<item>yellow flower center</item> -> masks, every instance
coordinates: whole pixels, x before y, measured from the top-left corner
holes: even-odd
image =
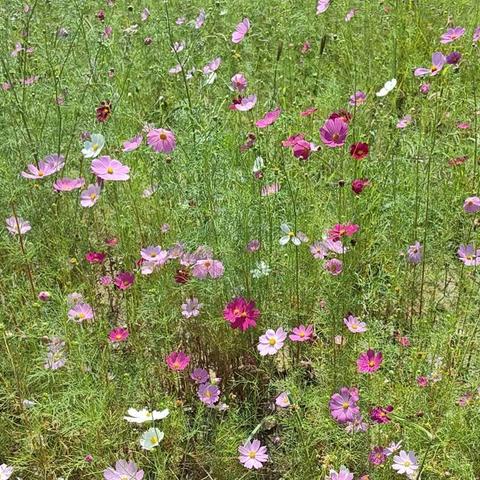
[[[164,140],[163,141],[167,139],[167,137],[166,133],[163,133],[163,132],[159,134],[159,135],[160,140]]]
[[[156,436],[152,436],[150,440],[150,442],[152,445],[156,445],[158,442],[158,438]]]
[[[343,402],[342,407],[342,408],[346,410],[347,409],[349,408],[349,403],[347,402]]]
[[[109,174],[113,174],[113,169],[112,167],[108,167],[107,169],[107,173]]]
[[[78,318],[82,319],[85,318],[85,314],[83,313],[79,313],[78,316]]]
[[[40,170],[38,172],[38,176],[44,176],[44,171]]]
[[[98,196],[94,193],[91,193],[90,195],[90,199],[93,200]]]
[[[100,146],[99,145],[95,143],[95,144],[92,145],[92,150],[94,151],[98,150]]]
[[[299,333],[299,336],[303,338],[305,335],[305,331],[304,333],[303,331]]]
[[[254,459],[256,456],[256,452],[254,451],[249,451],[248,456],[250,459]]]
[[[272,346],[276,344],[276,339],[274,338],[270,338],[269,340],[269,344],[272,345]]]
[[[375,365],[375,361],[371,360],[368,362],[369,367],[374,367]]]

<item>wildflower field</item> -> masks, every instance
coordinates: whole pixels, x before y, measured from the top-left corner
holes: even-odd
[[[58,0],[1,1],[0,124],[0,479],[213,480],[444,480],[480,480],[480,240],[479,155],[480,1],[474,0]]]

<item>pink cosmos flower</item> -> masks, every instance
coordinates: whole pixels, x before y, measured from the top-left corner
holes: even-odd
[[[265,334],[259,337],[259,344],[256,346],[261,356],[272,355],[276,354],[283,346],[285,341],[287,337],[287,333],[280,327],[275,331],[271,329],[268,329]]]
[[[419,387],[424,388],[428,386],[429,381],[427,377],[423,376],[418,376],[416,380],[417,384]]]
[[[388,416],[389,412],[390,414],[394,409],[392,405],[389,405],[385,407],[378,406],[374,407],[370,412],[370,417],[373,421],[377,423],[382,424],[390,423],[392,419]]]
[[[205,383],[198,386],[197,394],[199,398],[205,405],[210,406],[214,405],[219,400],[220,394],[220,389],[216,385],[212,384]]]
[[[202,9],[201,9],[198,16],[195,21],[195,28],[198,29],[202,27],[205,21],[206,15],[205,16],[205,11]]]
[[[200,310],[203,306],[203,304],[199,303],[198,299],[196,298],[189,298],[184,301],[186,302],[181,305],[182,312],[181,310],[182,315],[186,318],[196,317],[200,314]]]
[[[313,325],[309,325],[305,326],[301,325],[292,329],[292,334],[289,335],[290,340],[296,342],[303,342],[312,340],[313,330]]]
[[[176,140],[175,136],[172,131],[159,128],[161,129],[153,129],[148,132],[147,137],[147,143],[151,148],[153,150],[158,153],[169,153],[173,151],[176,147]]]
[[[251,327],[256,327],[256,321],[260,315],[260,311],[256,307],[254,301],[248,301],[242,297],[237,297],[228,303],[223,312],[224,319],[228,321],[231,327],[235,329],[238,328],[244,331]]]
[[[114,285],[121,290],[126,290],[132,286],[135,280],[134,274],[133,274],[129,272],[121,272],[115,277],[114,281]]]
[[[374,465],[380,465],[382,464],[386,461],[387,457],[384,448],[380,446],[377,446],[373,448],[369,454],[368,458],[370,463]]]
[[[126,152],[130,152],[136,150],[141,144],[143,140],[143,136],[141,134],[123,142],[123,151]]]
[[[432,65],[430,68],[420,67],[415,69],[414,74],[416,76],[426,76],[424,75],[434,76],[438,74],[443,68],[446,62],[446,59],[442,52],[435,52],[432,56]]]
[[[367,331],[367,327],[366,323],[359,321],[359,319],[350,313],[344,320],[344,323],[350,332],[355,333],[363,333]]]
[[[260,241],[256,239],[253,239],[249,241],[246,247],[246,250],[251,253],[258,251],[261,247],[261,245]]]
[[[93,264],[102,264],[106,257],[106,253],[100,252],[90,251],[85,254],[85,258],[88,263]]]
[[[415,265],[419,264],[422,260],[423,256],[423,247],[418,241],[411,245],[409,246],[407,250],[407,261],[411,264]]]
[[[468,197],[464,202],[463,208],[466,213],[475,213],[479,211],[480,209],[480,198],[476,196],[471,196],[473,197]]]
[[[348,12],[347,13],[344,19],[346,21],[344,22],[349,22],[355,15],[357,11],[357,9],[353,8],[355,9],[352,9]]]
[[[351,187],[353,192],[358,195],[362,193],[362,192],[365,188],[366,187],[370,185],[370,183],[368,179],[364,178],[360,179],[361,178],[357,179],[353,179],[351,183]]]
[[[40,293],[39,291],[37,298],[41,301],[46,302],[50,300],[51,296],[51,294],[47,291],[41,291]]]
[[[175,75],[181,72],[182,70],[182,66],[179,64],[176,65],[168,70],[168,73],[172,75]]]
[[[331,148],[341,147],[345,144],[345,140],[348,133],[348,124],[339,118],[333,119],[328,119],[320,130],[320,137],[323,143],[327,146]]]
[[[31,226],[29,222],[19,217],[12,216],[6,219],[6,227],[10,234],[15,235],[22,235],[26,233],[31,230]]]
[[[329,7],[330,5],[330,1],[332,0],[318,0],[317,4],[316,13],[318,15],[325,12]]]
[[[419,88],[420,92],[425,95],[429,93],[430,89],[430,84],[426,82],[424,83],[422,83]]]
[[[278,107],[274,110],[266,113],[263,118],[259,120],[255,123],[258,128],[265,128],[268,126],[273,124],[279,117],[281,113],[281,109]]]
[[[380,367],[383,361],[383,356],[381,352],[376,352],[370,348],[368,351],[361,354],[357,360],[357,369],[359,373],[372,373],[377,371]]]
[[[314,258],[319,260],[323,259],[327,256],[328,252],[327,248],[325,247],[324,242],[319,241],[315,241],[310,247],[310,251]]]
[[[238,103],[235,103],[231,105],[233,110],[242,111],[248,111],[254,108],[257,100],[256,94],[255,96],[254,94],[244,98],[240,98]]]
[[[118,327],[111,330],[108,335],[108,338],[110,342],[115,343],[122,342],[126,341],[129,335],[128,329],[123,327]]]
[[[62,169],[65,163],[62,155],[52,154],[47,156],[42,160],[38,162],[38,167],[34,164],[30,164],[26,167],[28,171],[21,172],[21,176],[27,179],[41,179],[51,175]]]
[[[224,267],[221,261],[215,260],[211,258],[197,260],[192,271],[192,275],[197,278],[203,279],[209,276],[214,279],[219,278],[223,275],[224,271]]]
[[[259,469],[263,467],[263,463],[268,461],[267,447],[262,446],[259,440],[254,439],[253,441],[248,441],[243,445],[238,448],[240,454],[239,459],[240,463],[247,469]]]
[[[54,190],[58,192],[68,192],[77,189],[82,188],[85,184],[85,180],[82,178],[77,178],[73,179],[71,178],[65,177],[56,180],[53,185]]]
[[[450,29],[440,37],[440,43],[445,44],[451,43],[452,42],[463,36],[465,32],[465,28],[461,27],[455,27]]]
[[[366,102],[367,96],[364,91],[357,91],[350,97],[349,101],[349,105],[354,106],[358,106],[362,105]]]
[[[331,229],[328,232],[329,239],[336,241],[340,240],[344,237],[351,237],[360,230],[357,224],[346,223],[348,224],[337,224]]]
[[[329,402],[330,413],[334,420],[342,424],[354,420],[355,416],[360,413],[360,409],[357,404],[359,400],[358,390],[355,388],[342,387],[339,392],[332,395]]]
[[[108,156],[102,156],[97,159],[93,159],[91,166],[91,171],[98,177],[104,180],[109,181],[109,180],[116,181],[125,181],[129,179],[129,167],[124,165],[120,162],[118,160],[112,159]]]
[[[195,382],[199,384],[203,384],[208,382],[210,378],[209,374],[205,369],[201,368],[197,368],[195,369],[194,369],[190,376]]]
[[[248,32],[250,28],[250,22],[248,18],[244,18],[236,27],[235,31],[232,34],[232,39],[231,37],[232,42],[236,44],[240,43]]]
[[[305,110],[301,112],[300,111],[300,116],[305,117],[309,116],[316,112],[317,110],[318,109],[314,107],[310,107]]]
[[[168,259],[169,255],[168,251],[163,249],[159,246],[149,246],[140,250],[140,255],[141,253],[141,258],[148,262],[151,262],[158,266],[166,263]]]
[[[480,41],[480,26],[478,26],[474,31],[472,40],[475,44],[476,43]]]
[[[411,115],[407,115],[405,116],[397,122],[396,127],[402,129],[407,127],[412,122],[412,118]]]
[[[281,187],[279,183],[274,182],[274,183],[268,185],[264,185],[261,190],[261,196],[264,197],[272,195],[278,193]]]
[[[480,249],[475,249],[472,244],[465,245],[461,244],[457,252],[459,259],[463,262],[465,266],[476,266],[480,265]]]
[[[242,73],[236,73],[231,79],[231,84],[233,89],[239,91],[237,92],[241,92],[246,89],[248,83],[245,77]]]
[[[169,354],[166,358],[166,362],[169,368],[174,371],[181,371],[185,369],[188,365],[190,361],[190,357],[183,352],[179,351],[180,352],[173,352]]]
[[[335,276],[340,275],[343,269],[343,263],[341,260],[334,258],[331,259],[324,263],[324,269],[332,275]]]
[[[87,208],[91,207],[96,204],[100,196],[101,191],[101,187],[98,185],[94,185],[92,184],[87,187],[87,189],[82,192],[80,196],[80,203],[82,207],[87,207]]]
[[[221,59],[222,58],[218,57],[213,60],[203,67],[202,72],[203,70],[204,75],[208,75],[214,73],[219,67],[221,63]]]
[[[313,149],[312,148],[312,144],[309,142],[303,139],[299,139],[295,143],[292,148],[292,152],[295,157],[300,159],[303,160],[307,160],[309,157]]]
[[[74,306],[68,311],[68,318],[73,321],[80,323],[84,321],[93,319],[94,315],[93,309],[89,304],[85,303],[79,303]]]
[[[276,405],[281,408],[288,408],[290,405],[290,401],[287,392],[282,392],[276,397],[275,402]]]
[[[327,480],[353,480],[354,477],[353,474],[345,467],[343,465],[337,473],[335,470],[330,470]]]
[[[144,470],[139,470],[134,462],[128,462],[125,460],[118,460],[115,465],[115,470],[111,467],[107,468],[103,473],[105,480],[142,480],[144,477]]]

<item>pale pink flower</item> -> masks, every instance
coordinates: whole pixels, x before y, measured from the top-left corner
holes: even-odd
[[[248,83],[244,75],[240,73],[236,73],[231,79],[231,84],[233,89],[238,91],[240,92],[246,89]]]
[[[274,355],[282,348],[287,337],[287,333],[280,327],[275,331],[271,329],[268,329],[265,334],[259,337],[259,342],[257,348],[261,356],[270,355]]]
[[[176,139],[174,134],[172,131],[161,128],[159,129],[152,129],[148,132],[147,137],[147,142],[150,147],[156,152],[161,153],[171,153],[175,149],[176,145]]]
[[[254,94],[247,97],[241,99],[240,102],[233,105],[233,109],[239,111],[248,111],[252,109],[255,105],[257,101],[257,98]]]
[[[239,459],[240,463],[247,469],[259,469],[263,467],[263,463],[268,462],[267,448],[261,445],[260,441],[256,439],[252,441],[248,441],[243,445],[238,448],[240,454]]]
[[[82,207],[91,207],[96,204],[100,196],[101,191],[101,187],[98,185],[94,185],[92,184],[87,187],[87,189],[82,192],[80,196],[80,203]]]
[[[276,397],[275,402],[276,405],[281,408],[288,408],[290,405],[290,401],[287,392],[282,392]]]
[[[266,113],[263,118],[259,120],[255,123],[258,128],[265,128],[270,125],[274,123],[279,117],[281,113],[281,109],[278,107],[274,110]]]
[[[141,134],[123,142],[123,151],[126,152],[130,152],[136,150],[141,144],[143,140],[143,136]]]
[[[73,179],[71,178],[65,177],[56,180],[53,185],[53,189],[58,192],[68,192],[77,189],[82,188],[85,184],[85,180],[82,178],[77,178]]]
[[[332,0],[318,0],[316,12],[317,16],[318,15],[325,12],[329,7],[330,5],[330,1]]]
[[[451,43],[452,42],[463,36],[465,32],[465,28],[461,27],[455,27],[448,30],[440,37],[440,43],[445,44]]]
[[[38,162],[38,167],[34,164],[29,164],[26,169],[29,171],[21,172],[21,176],[28,179],[41,179],[48,176],[53,174],[62,169],[65,163],[62,155],[52,154],[47,156],[42,160]]]
[[[6,219],[6,227],[9,232],[13,235],[18,235],[18,234],[22,235],[26,233],[31,230],[31,226],[29,222],[18,217],[12,216]]]
[[[232,42],[236,44],[240,43],[248,32],[250,28],[250,22],[248,18],[244,18],[236,27],[235,31],[233,33],[231,38]]]
[[[97,159],[93,159],[91,166],[91,170],[97,177],[102,179],[106,181],[125,181],[129,179],[129,175],[130,169],[117,160],[113,159],[108,156],[102,156]]]
[[[68,311],[68,318],[78,323],[80,323],[84,321],[93,319],[94,315],[93,309],[89,304],[85,303],[79,303],[74,306]]]

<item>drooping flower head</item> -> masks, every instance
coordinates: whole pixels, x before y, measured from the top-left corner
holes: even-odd
[[[359,142],[355,143],[350,146],[350,154],[354,159],[359,160],[366,158],[369,152],[369,146],[367,143]]]
[[[12,216],[7,218],[5,222],[6,223],[6,227],[10,234],[15,235],[23,235],[31,230],[31,226],[29,222],[19,217]]]
[[[385,407],[378,406],[374,407],[370,412],[370,418],[375,422],[381,424],[385,424],[391,422],[391,418],[387,415],[393,411],[393,406],[389,405]]]
[[[479,211],[480,211],[480,198],[476,196],[472,196],[465,199],[463,207],[465,212],[470,213],[475,213]]]
[[[228,303],[223,312],[224,318],[230,323],[231,327],[235,329],[238,328],[244,331],[251,327],[256,327],[256,321],[260,315],[260,311],[256,307],[254,301],[249,301],[242,297],[237,297]]]

